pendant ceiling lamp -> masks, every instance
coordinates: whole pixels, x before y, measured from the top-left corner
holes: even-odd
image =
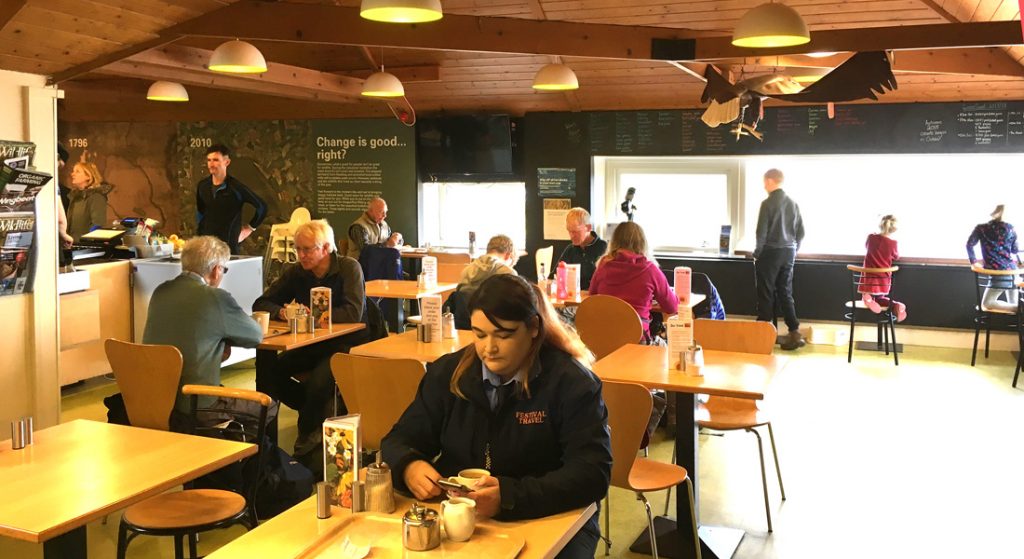
[[[790,68],[787,72],[793,80],[803,85],[807,85],[815,82],[819,80],[833,69],[828,68],[808,68]]]
[[[801,16],[793,9],[780,3],[770,2],[758,6],[748,11],[739,21],[734,30],[732,44],[739,47],[766,48],[783,47],[805,44],[810,41],[809,31]]]
[[[267,66],[265,58],[259,50],[251,44],[240,40],[232,40],[224,43],[217,47],[212,54],[208,66],[208,70],[226,73],[237,73],[246,74],[263,73],[267,71]]]
[[[418,23],[435,21],[441,19],[443,15],[440,0],[361,0],[360,17],[373,21],[395,23]]]
[[[397,77],[384,71],[382,65],[382,70],[372,74],[365,80],[361,93],[363,96],[385,98],[403,97],[405,93],[403,84]]]
[[[569,67],[562,64],[547,64],[540,69],[535,76],[532,87],[537,90],[546,91],[559,91],[574,90],[579,88],[578,80],[574,72]]]
[[[183,102],[187,102],[189,99],[187,91],[180,83],[165,81],[156,81],[149,87],[146,98],[153,101]]]

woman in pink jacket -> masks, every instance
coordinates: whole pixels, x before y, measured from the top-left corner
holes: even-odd
[[[648,258],[648,244],[642,228],[634,222],[619,223],[615,230],[609,244],[608,252],[599,260],[597,269],[591,281],[589,293],[615,296],[628,302],[637,312],[644,326],[645,341],[650,339],[649,326],[652,301],[657,301],[664,313],[675,314],[678,309],[678,299],[667,281],[665,274],[660,270],[656,261],[652,258]]]

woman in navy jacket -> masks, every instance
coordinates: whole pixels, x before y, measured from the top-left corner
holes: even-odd
[[[492,473],[468,496],[476,501],[478,515],[506,520],[536,518],[583,507],[600,500],[608,490],[611,467],[611,447],[600,381],[587,367],[592,357],[575,334],[566,329],[536,286],[514,275],[497,275],[483,282],[468,303],[475,342],[460,353],[449,356],[429,365],[415,399],[382,443],[385,458],[392,465],[394,484],[422,500],[441,495],[434,481],[467,468],[485,468]],[[599,535],[596,514],[563,551],[562,557],[593,557]]]

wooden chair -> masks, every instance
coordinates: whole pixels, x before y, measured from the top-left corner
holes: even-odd
[[[877,274],[889,274],[890,292],[891,294],[893,281],[892,273],[900,270],[898,266],[883,268],[866,268],[848,264],[847,269],[852,272],[851,292],[850,299],[844,303],[847,310],[844,316],[850,323],[850,332],[848,346],[848,363],[852,362],[852,353],[854,345],[854,332],[857,312],[869,310],[862,299],[863,294],[858,290],[863,286],[870,286],[879,280]],[[896,314],[893,308],[889,306],[881,306],[881,312],[877,315],[878,345],[883,347],[886,355],[889,355],[890,345],[890,335],[892,342],[891,347],[895,365],[899,366],[895,332]]]
[[[349,413],[360,413],[363,447],[369,449],[380,449],[382,440],[395,424],[415,397],[420,382],[425,372],[424,364],[412,359],[386,359],[355,356],[339,353],[333,356],[330,363],[332,373],[345,401]]]
[[[1015,327],[1016,313],[997,309],[985,309],[982,304],[985,291],[993,286],[996,282],[1009,281],[1011,285],[1004,289],[1015,289],[1016,277],[1023,272],[1019,270],[989,270],[975,264],[970,267],[975,276],[976,303],[974,320],[975,324],[975,333],[972,352],[971,367],[975,366],[979,339],[981,330],[983,326],[986,333],[984,358],[989,358],[990,335],[993,322],[1003,319],[1008,327]],[[1014,385],[1016,387],[1016,371]]]
[[[652,408],[652,398],[649,390],[640,384],[611,382],[605,381],[603,385],[603,396],[608,412],[608,423],[611,435],[612,459],[611,485],[633,491],[644,505],[647,517],[652,557],[658,558],[657,542],[651,505],[643,493],[668,489],[686,482],[691,508],[694,509],[693,488],[686,469],[675,464],[660,462],[637,456],[637,450],[644,435]],[[606,496],[604,537],[607,556],[610,550],[610,509],[608,497]],[[693,540],[696,544],[695,554],[697,558],[701,558],[700,541],[697,535],[696,519],[692,519]]]
[[[242,493],[218,489],[189,489],[157,495],[127,508],[122,516],[118,531],[117,558],[124,559],[130,541],[140,535],[174,537],[175,559],[184,559],[184,539],[188,541],[190,558],[197,558],[198,533],[240,524],[251,530],[257,526],[258,518],[255,506],[256,491],[268,456],[265,447],[267,414],[272,401],[266,394],[251,390],[201,385],[184,385],[181,392],[191,397],[192,418],[196,425],[195,434],[253,440],[257,446],[256,460],[255,475],[245,479]],[[258,417],[249,417],[258,428],[254,434],[243,427],[198,426],[197,413],[208,411],[231,415],[229,410],[208,410],[199,406],[199,396],[253,401],[261,405]],[[242,425],[233,421],[231,425]]]
[[[633,307],[621,299],[606,295],[591,295],[582,301],[577,310],[575,321],[576,328],[583,342],[594,354],[596,359],[601,359],[622,346],[631,343],[639,343],[643,337],[643,327],[638,315]]]
[[[769,417],[757,407],[756,401],[752,400],[717,396],[710,396],[705,403],[699,404],[696,416],[698,426],[717,431],[744,430],[754,434],[758,444],[768,532],[773,532],[769,503],[763,447],[761,436],[755,428],[767,424],[782,500],[786,499],[772,427]],[[764,322],[699,319],[694,324],[694,338],[704,349],[768,355],[772,353],[778,333],[772,323]]]
[[[437,258],[437,281],[440,283],[458,283],[461,279],[461,275],[463,271],[469,264],[471,259],[468,253],[450,253],[441,252],[437,253],[430,253],[429,255]],[[420,324],[422,321],[422,315],[407,316],[405,322],[408,324]],[[450,296],[450,292],[441,295],[443,305]]]
[[[124,402],[132,426],[166,431],[170,429],[169,422],[174,405],[180,381],[183,359],[179,350],[175,346],[136,344],[108,338],[104,344],[105,352]]]

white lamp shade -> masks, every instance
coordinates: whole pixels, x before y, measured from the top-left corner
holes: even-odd
[[[562,64],[549,64],[542,67],[536,74],[532,87],[537,90],[546,91],[559,91],[574,90],[579,88],[578,80],[574,72],[569,67]]]
[[[808,68],[790,68],[786,73],[795,81],[802,85],[806,85],[817,81],[830,72],[831,72],[831,68]]]
[[[266,60],[260,51],[250,43],[238,40],[234,40],[223,43],[215,49],[210,58],[208,69],[214,71],[228,73],[241,73],[246,74],[267,72]]]
[[[809,31],[801,16],[794,9],[779,3],[765,3],[750,10],[740,19],[734,30],[732,44],[741,47],[765,48],[784,47],[805,44],[810,41]]]
[[[435,21],[441,19],[443,14],[440,0],[361,0],[360,16],[366,19],[380,22],[401,23],[417,23]]]
[[[156,81],[149,87],[146,98],[149,100],[158,101],[181,102],[187,102],[189,99],[187,91],[180,83],[165,81]]]
[[[371,97],[401,97],[405,94],[403,85],[399,79],[392,74],[381,71],[370,75],[364,82],[361,95]]]

